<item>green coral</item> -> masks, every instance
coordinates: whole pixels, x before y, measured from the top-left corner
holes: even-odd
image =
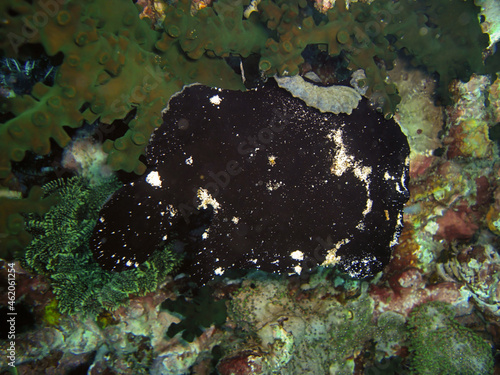
[[[1,190],[7,196],[0,196],[0,258],[6,259],[10,260],[22,256],[24,247],[30,243],[32,237],[25,228],[25,219],[23,215],[30,213],[35,213],[41,216],[48,211],[52,205],[57,202],[57,197],[43,197],[43,191],[40,187],[36,186],[31,189],[28,197],[24,198],[11,194],[7,194],[7,190]]]
[[[32,214],[27,226],[34,238],[26,250],[23,267],[36,273],[45,275],[50,278],[61,312],[68,313],[82,312],[87,313],[97,313],[105,309],[112,310],[127,303],[130,294],[143,294],[155,290],[158,285],[179,261],[167,247],[154,253],[150,259],[135,269],[117,273],[103,270],[94,262],[88,243],[101,207],[106,200],[119,186],[115,178],[92,187],[87,180],[79,177],[74,177],[67,180],[56,180],[43,187],[46,195],[58,197],[59,202],[44,215]]]
[[[378,375],[382,374],[387,375],[411,375],[410,371],[404,368],[403,363],[403,358],[396,356],[384,359],[379,362],[374,364],[373,366],[369,366],[365,368],[364,375]]]
[[[454,313],[449,304],[435,301],[422,304],[413,309],[408,322],[411,330],[410,341],[413,354],[412,366],[417,374],[440,374],[444,375],[467,374],[473,375],[488,374],[493,374],[493,361],[492,348],[481,338],[469,329],[459,324],[454,318]]]
[[[489,38],[487,34],[483,33],[478,21],[479,7],[475,5],[473,0],[460,1],[450,0],[425,0],[416,2],[411,0],[403,0],[399,2],[401,9],[405,11],[405,16],[396,19],[387,26],[387,33],[396,36],[394,45],[407,51],[412,56],[414,65],[423,65],[431,72],[439,73],[439,85],[437,93],[442,101],[449,103],[448,87],[452,80],[457,78],[466,82],[474,72],[479,73],[485,72],[482,54],[489,44]]]
[[[233,89],[244,89],[241,79],[223,59],[233,54],[246,58],[251,54],[260,55],[259,69],[266,75],[295,75],[303,61],[301,53],[308,44],[324,44],[330,55],[345,54],[352,70],[362,68],[367,75],[368,95],[376,96],[385,113],[392,113],[399,100],[394,85],[386,83],[386,69],[391,67],[396,55],[386,36],[394,33],[398,38],[396,45],[415,54],[432,70],[437,70],[447,83],[452,76],[444,68],[442,49],[434,46],[443,42],[449,51],[446,63],[452,58],[456,60],[455,67],[469,60],[471,69],[479,68],[482,41],[488,37],[480,32],[477,19],[470,15],[463,25],[455,26],[455,13],[443,14],[443,7],[478,13],[471,1],[443,0],[416,15],[414,2],[376,1],[369,5],[361,2],[353,3],[347,11],[344,0],[339,0],[323,19],[317,22],[309,13],[307,1],[262,0],[259,5],[259,12],[252,12],[247,20],[243,16],[244,7],[250,3],[221,0],[192,16],[189,0],[180,0],[174,5],[166,5],[162,30],[153,30],[149,22],[139,19],[139,9],[129,0],[52,2],[49,13],[45,2],[4,2],[2,9],[6,19],[0,27],[1,50],[7,55],[19,56],[27,43],[40,44],[47,55],[63,54],[64,58],[52,87],[37,83],[31,94],[9,100],[9,112],[15,115],[0,128],[3,146],[0,156],[0,176],[4,177],[10,172],[10,161],[21,161],[27,149],[43,155],[50,151],[50,137],[63,148],[70,138],[64,127],[81,127],[84,120],[91,122],[98,118],[105,124],[124,117],[133,108],[137,108],[136,118],[129,123],[125,135],[105,145],[112,168],[143,173],[146,167],[139,161],[150,135],[161,120],[160,114],[169,98],[185,84],[199,82],[207,85]],[[436,26],[426,35],[415,35],[414,28],[421,25],[423,19]],[[400,13],[412,15],[411,22],[398,22],[397,18]],[[35,30],[29,34],[27,25],[32,25]],[[435,41],[438,32],[446,35]],[[460,71],[459,78],[468,77]]]
[[[351,4],[351,10],[347,11],[344,1],[339,0],[323,22],[317,23],[312,16],[303,16],[307,11],[307,1],[262,0],[258,5],[259,12],[253,12],[246,21],[242,16],[244,8],[238,3],[223,1],[216,2],[212,8],[204,8],[194,16],[189,13],[189,1],[179,1],[176,7],[168,7],[164,24],[164,31],[156,47],[170,55],[180,48],[189,58],[196,60],[204,56],[215,57],[224,57],[234,54],[244,58],[253,53],[260,55],[259,68],[264,75],[271,76],[275,74],[284,75],[296,75],[303,61],[302,52],[308,44],[318,44],[326,46],[330,55],[345,53],[352,70],[363,68],[367,76],[368,96],[377,97],[377,101],[384,113],[393,113],[399,99],[394,85],[385,83],[386,72],[384,67],[375,63],[377,59],[385,61],[390,65],[397,55],[389,49],[388,41],[384,38],[382,33],[373,38],[364,31],[368,23],[376,22],[372,15],[381,7],[388,13],[392,4],[383,2],[370,5],[359,3]],[[222,82],[216,86],[226,87],[228,83]],[[168,61],[175,61],[174,55]]]

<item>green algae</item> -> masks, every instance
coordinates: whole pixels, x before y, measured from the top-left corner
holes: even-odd
[[[458,323],[454,318],[455,313],[448,304],[436,301],[422,304],[412,310],[408,323],[411,331],[410,340],[410,347],[413,352],[412,365],[415,372],[420,375],[431,374],[441,374],[445,375],[464,374],[476,375],[483,374],[493,374],[493,359],[492,348],[480,337],[471,330]]]

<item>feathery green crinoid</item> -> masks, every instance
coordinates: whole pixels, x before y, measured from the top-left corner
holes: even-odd
[[[87,313],[97,313],[104,309],[112,310],[127,303],[131,294],[144,294],[154,290],[165,277],[176,265],[179,259],[175,257],[168,246],[155,252],[149,260],[135,269],[117,273],[103,270],[94,262],[88,243],[101,207],[109,196],[120,186],[116,179],[111,179],[96,186],[91,186],[88,180],[77,176],[66,180],[61,179],[53,181],[43,187],[46,196],[59,198],[59,203],[55,205],[44,215],[31,215],[27,226],[34,238],[26,250],[24,267],[36,273],[45,275],[50,278],[61,312],[66,313],[82,312]]]
[[[412,310],[409,320],[409,326],[412,331],[410,338],[410,346],[413,352],[412,366],[416,374],[435,374],[450,375],[461,374],[480,375],[493,374],[493,360],[492,349],[484,340],[469,329],[458,323],[454,318],[454,312],[450,305],[443,302],[435,301],[419,305]]]

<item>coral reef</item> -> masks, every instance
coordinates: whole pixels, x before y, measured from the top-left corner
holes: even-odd
[[[256,278],[245,280],[240,290],[233,295],[228,314],[230,320],[247,332],[246,340],[257,340],[261,351],[253,353],[253,361],[259,361],[261,368],[258,374],[263,374],[278,370],[283,373],[334,373],[343,374],[350,373],[354,365],[354,359],[363,347],[365,341],[374,334],[375,328],[372,322],[373,300],[366,294],[367,284],[355,291],[355,298],[347,298],[340,302],[341,293],[319,279],[315,288],[300,290],[288,290],[286,283],[274,280]],[[241,353],[236,346],[230,352],[229,358],[235,357],[236,353]],[[229,370],[222,373],[223,360],[218,370],[223,374],[230,374]],[[253,365],[247,355],[248,368]],[[300,300],[297,295],[303,295]],[[313,315],[310,309],[314,309]]]
[[[407,317],[414,307],[422,303],[432,301],[438,301],[446,303],[453,303],[456,310],[468,310],[468,295],[462,297],[460,286],[453,282],[441,282],[431,286],[427,286],[423,275],[416,268],[408,268],[403,271],[395,273],[387,280],[387,284],[377,285],[372,285],[370,291],[370,295],[375,302],[375,316],[381,315],[390,311],[401,315]]]
[[[482,33],[477,17],[479,9],[472,1],[464,1],[456,2],[452,0],[438,1],[425,0],[419,3],[408,0],[404,0],[399,7],[410,15],[388,25],[388,33],[396,36],[395,46],[407,50],[413,58],[413,65],[425,65],[429,71],[436,72],[439,76],[440,83],[437,92],[442,102],[449,103],[448,86],[453,79],[467,80],[472,72],[482,73],[484,71],[481,53],[489,44],[489,38],[487,34]],[[405,42],[408,38],[411,42]]]
[[[62,167],[68,170],[74,171],[78,175],[88,179],[91,184],[98,184],[100,181],[111,178],[112,172],[106,162],[107,154],[102,150],[102,145],[88,137],[74,139],[65,149],[62,160]]]
[[[4,18],[0,28],[2,55],[21,60],[31,53],[39,55],[30,58],[56,57],[62,62],[55,70],[54,83],[37,82],[29,93],[8,99],[2,109],[7,116],[0,129],[2,144],[0,151],[0,178],[6,178],[11,171],[12,162],[21,162],[29,150],[42,155],[51,152],[51,139],[61,148],[71,142],[69,128],[80,128],[85,121],[92,123],[97,119],[106,124],[124,117],[135,108],[136,114],[120,137],[106,140],[104,147],[108,165],[114,170],[143,173],[147,167],[140,160],[150,135],[160,124],[161,111],[169,97],[180,90],[183,85],[195,82],[228,89],[245,89],[242,79],[227,62],[236,55],[245,60],[257,55],[259,71],[265,75],[295,75],[304,59],[301,54],[308,44],[324,45],[330,56],[342,56],[351,71],[363,69],[366,77],[363,81],[366,93],[387,116],[393,114],[400,99],[394,85],[385,79],[396,57],[396,49],[404,49],[412,55],[416,65],[423,65],[440,75],[440,96],[446,98],[448,84],[454,78],[467,79],[472,72],[483,72],[481,49],[488,45],[488,35],[482,33],[476,15],[479,10],[472,1],[444,0],[418,8],[413,1],[394,2],[381,0],[372,3],[352,2],[347,9],[345,1],[340,0],[323,15],[314,13],[312,7],[304,0],[290,2],[265,0],[251,4],[221,0],[207,7],[208,2],[200,2],[193,13],[190,1],[184,0],[169,4],[157,1],[141,2],[149,11],[127,0],[112,0],[105,3],[76,1],[40,3],[5,1],[0,8]],[[413,15],[403,23],[397,16],[402,13]],[[259,10],[244,13],[247,6]],[[448,6],[453,12],[442,12]],[[5,223],[7,218],[2,215],[0,221]]]
[[[459,249],[456,254],[440,266],[439,270],[444,277],[450,277],[464,283],[461,289],[463,295],[466,291],[470,294],[474,301],[478,306],[479,310],[483,311],[487,316],[494,317],[500,316],[500,257],[497,250],[490,245],[473,245],[475,246],[466,247]]]
[[[15,272],[16,318],[15,347],[2,337],[0,351],[15,353],[15,368],[0,360],[1,373],[36,374],[266,374],[279,373],[394,374],[459,373],[492,374],[500,371],[500,256],[500,88],[499,10],[496,0],[377,0],[341,1],[270,0],[166,1],[161,0],[57,1],[5,0],[0,5],[0,257],[23,261],[0,261],[0,291],[7,296]],[[371,280],[357,280],[330,268],[319,267],[315,272],[278,276],[256,271],[232,273],[232,279],[218,278],[201,291],[187,277],[166,275],[177,269],[182,242],[158,247],[142,265],[123,272],[104,272],[93,259],[87,240],[100,218],[98,209],[120,185],[108,176],[112,169],[126,185],[152,167],[146,157],[149,138],[162,124],[162,112],[170,99],[186,85],[198,82],[216,91],[254,89],[271,76],[291,76],[298,71],[319,86],[334,84],[351,85],[387,117],[393,116],[408,138],[411,148],[408,185],[410,198],[403,211],[404,228],[385,268]],[[114,130],[82,139],[80,130],[103,126]],[[285,157],[299,165],[307,138]],[[271,154],[264,167],[273,171],[284,158]],[[187,237],[199,235],[200,221],[193,220]],[[39,160],[54,162],[50,174],[37,164]],[[63,154],[65,173],[78,176],[59,181]],[[281,239],[273,244],[272,253],[286,251]],[[309,213],[321,221],[323,203]],[[333,210],[348,221],[352,218],[349,210]],[[170,228],[168,240],[186,235]],[[283,236],[295,236],[282,219]],[[265,103],[261,113],[273,112],[271,101]],[[335,248],[327,236],[319,246]],[[207,183],[211,175],[193,176]],[[11,305],[0,305],[3,317]],[[174,130],[190,124],[171,123]],[[216,113],[218,98],[209,103]],[[292,218],[298,208],[285,206],[289,210]],[[294,231],[304,232],[305,222]],[[375,124],[366,131],[377,133]]]
[[[191,342],[202,334],[204,329],[209,328],[212,324],[218,327],[225,323],[227,314],[226,311],[226,299],[215,300],[211,293],[211,289],[206,285],[198,290],[195,297],[188,301],[183,297],[178,297],[175,301],[169,300],[162,303],[161,308],[181,315],[184,319],[179,323],[172,323],[166,332],[169,337],[174,337],[177,333],[182,332],[182,338],[187,341]]]
[[[23,373],[54,367],[55,371],[84,366],[91,375],[111,371],[122,374],[188,374],[193,372],[227,374],[321,373],[356,374],[392,366],[396,373],[408,373],[410,364],[416,368],[425,360],[422,374],[430,367],[433,353],[422,349],[444,335],[471,344],[462,348],[464,356],[450,368],[487,370],[491,368],[491,348],[477,330],[482,324],[471,310],[466,298],[461,301],[460,316],[468,319],[467,326],[454,320],[455,305],[427,301],[436,300],[453,302],[457,294],[436,292],[457,288],[449,282],[436,284],[433,300],[421,292],[423,283],[416,282],[415,272],[399,278],[399,283],[378,281],[370,283],[350,279],[327,268],[309,277],[271,277],[258,271],[232,284],[216,284],[204,290],[218,300],[219,306],[212,310],[213,298],[194,298],[200,305],[180,304],[195,314],[183,312],[184,320],[160,306],[172,306],[171,300],[179,296],[179,291],[186,293],[185,278],[175,282],[170,278],[154,292],[141,297],[132,296],[128,304],[113,311],[85,318],[78,314],[56,316],[56,321],[46,322],[40,330],[21,333],[16,344],[20,351],[17,357],[18,372]],[[34,284],[30,275],[20,276],[20,285],[27,285],[19,291],[27,301],[33,298],[41,299],[40,290],[49,290],[45,282]],[[172,337],[166,334],[167,328],[180,323],[188,330],[198,330],[191,342],[186,342],[180,332]],[[45,319],[53,304],[45,302],[34,311],[36,317]],[[216,323],[199,320],[207,308],[221,318]],[[436,311],[445,327],[423,324]],[[400,309],[395,297],[404,289],[408,290]],[[388,297],[383,304],[378,298],[382,293]],[[227,317],[219,312],[227,308]],[[472,350],[475,357],[466,356]],[[2,350],[8,343],[0,343]],[[450,361],[456,355],[451,352]]]
[[[490,39],[490,46],[493,46],[500,38],[500,6],[497,1],[491,0],[475,0],[475,4],[481,7],[481,14],[485,20],[481,24],[483,31],[489,35]]]
[[[292,77],[275,77],[279,87],[283,88],[292,93],[293,96],[302,99],[308,106],[316,108],[323,112],[330,112],[336,114],[342,113],[351,114],[353,109],[355,109],[361,99],[361,95],[351,87],[336,85],[325,87],[321,87],[305,81],[302,77],[297,75]]]
[[[394,117],[396,121],[400,126],[407,138],[410,146],[411,174],[418,163],[429,159],[435,150],[441,146],[441,141],[440,136],[444,123],[444,114],[443,108],[435,105],[433,97],[436,85],[435,79],[430,78],[423,72],[419,70],[413,69],[402,61],[397,61],[394,68],[389,73],[390,78],[396,85],[400,94],[402,99],[398,106],[398,110]],[[422,112],[422,108],[427,109]]]
[[[412,362],[412,366],[415,372],[419,374],[489,374],[493,373],[493,358],[490,346],[481,338],[454,320],[454,312],[445,304],[438,302],[423,304],[414,309],[410,315],[409,324],[411,331],[410,348],[415,352]]]

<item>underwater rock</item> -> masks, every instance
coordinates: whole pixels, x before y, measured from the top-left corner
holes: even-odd
[[[198,280],[204,282],[231,269],[259,269],[267,272],[294,273],[320,265],[335,265],[353,277],[369,277],[379,272],[389,260],[391,246],[396,244],[401,227],[401,211],[408,198],[407,183],[409,147],[406,138],[393,120],[387,120],[363,99],[351,115],[323,113],[306,105],[270,80],[256,89],[245,92],[225,90],[198,85],[189,86],[171,99],[165,112],[163,125],[156,130],[147,149],[148,170],[145,175],[119,189],[109,200],[102,209],[90,243],[96,260],[103,268],[116,271],[136,267],[167,241],[175,239],[186,243],[185,271]]]
[[[443,271],[449,276],[461,283],[462,287],[461,293],[464,295],[470,294],[475,305],[481,311],[487,316],[496,318],[500,317],[500,255],[493,245],[487,244],[483,245],[480,244],[472,246],[465,246],[447,260],[443,265]]]
[[[423,303],[431,301],[439,301],[446,303],[454,304],[456,308],[466,312],[468,305],[468,298],[461,296],[460,287],[459,283],[449,282],[442,282],[432,285],[426,285],[426,281],[423,274],[417,268],[408,268],[391,276],[387,286],[375,285],[371,285],[369,293],[370,297],[375,301],[375,311],[374,316],[377,317],[384,313],[390,311],[401,315],[407,317],[413,308]]]
[[[228,303],[228,324],[237,327],[243,340],[234,342],[227,340],[222,343],[226,356],[221,359],[217,367],[221,374],[243,374],[247,374],[254,364],[262,366],[262,371],[255,371],[254,374],[353,374],[354,361],[369,340],[378,341],[377,322],[373,318],[374,301],[367,294],[369,286],[368,282],[362,281],[352,288],[348,287],[349,280],[334,277],[338,287],[333,286],[333,278],[328,280],[318,272],[309,279],[315,286],[307,290],[300,288],[295,291],[285,279],[259,277],[257,273],[246,277]],[[356,294],[356,298],[349,297],[348,289]],[[247,353],[246,349],[253,350],[257,354]]]
[[[459,201],[454,205],[453,209],[449,209],[440,217],[435,220],[439,226],[439,227],[435,235],[437,239],[443,239],[450,242],[456,239],[461,240],[467,240],[472,238],[479,228],[477,221],[478,220],[473,209],[469,206],[465,200],[463,202]]]
[[[494,373],[494,360],[491,347],[486,341],[472,330],[460,324],[455,318],[455,312],[450,305],[437,301],[423,303],[412,310],[408,323],[411,329],[410,342],[410,350],[414,353],[411,365],[416,374],[472,374],[485,375]]]
[[[275,76],[275,79],[280,87],[285,89],[290,92],[293,96],[301,99],[305,101],[307,105],[318,109],[322,112],[330,112],[336,114],[342,113],[351,114],[353,109],[356,108],[362,96],[354,89],[348,86],[336,85],[322,87],[309,82],[298,75],[290,77],[281,77]]]
[[[403,63],[396,63],[394,69],[389,74],[391,81],[395,83],[401,96],[401,101],[398,105],[398,110],[394,117],[397,122],[406,136],[410,145],[410,175],[415,160],[422,157],[427,157],[433,154],[434,150],[442,146],[440,135],[442,132],[444,116],[444,108],[435,105],[433,95],[435,91],[437,84],[436,80],[430,77],[420,70],[412,69]]]

